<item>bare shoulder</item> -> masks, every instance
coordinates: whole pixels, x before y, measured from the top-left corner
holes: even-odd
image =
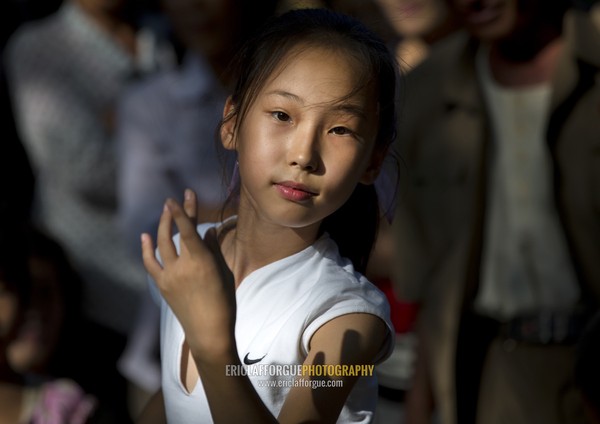
[[[310,342],[308,355],[303,365],[308,369],[331,365],[333,370],[350,370],[346,372],[335,372],[330,375],[315,376],[304,375],[299,378],[308,383],[296,386],[291,389],[278,418],[280,423],[316,422],[323,423],[335,423],[353,387],[362,375],[372,375],[373,365],[389,336],[387,325],[377,316],[365,313],[350,313],[333,319],[321,326],[314,334]],[[349,372],[353,370],[360,370],[360,372]]]
[[[373,362],[390,336],[388,327],[382,319],[374,315],[366,313],[350,313],[335,318],[321,326],[313,335],[310,342],[310,352],[329,352],[331,356],[340,358],[335,362],[353,364],[365,364]]]

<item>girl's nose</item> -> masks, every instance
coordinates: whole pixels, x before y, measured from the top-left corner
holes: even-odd
[[[288,162],[290,166],[295,166],[309,172],[314,172],[318,170],[319,166],[319,156],[318,154],[319,138],[317,131],[298,131],[291,140],[288,152]]]

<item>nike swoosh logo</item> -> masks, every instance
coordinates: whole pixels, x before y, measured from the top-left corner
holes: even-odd
[[[245,365],[251,365],[260,362],[265,356],[266,358],[266,354],[262,357],[255,359],[250,359],[249,357],[249,353],[247,353],[244,358],[243,361]]]

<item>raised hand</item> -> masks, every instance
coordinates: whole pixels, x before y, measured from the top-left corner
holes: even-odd
[[[157,237],[158,250],[162,263],[157,258],[151,237],[147,234],[142,235],[142,250],[144,265],[184,329],[187,341],[192,352],[202,356],[219,355],[234,344],[235,306],[235,289],[233,276],[222,255],[215,229],[208,230],[203,240],[196,230],[197,201],[195,193],[188,189],[185,193],[183,207],[172,198],[166,201],[160,220]],[[179,253],[173,240],[173,221],[180,233]]]

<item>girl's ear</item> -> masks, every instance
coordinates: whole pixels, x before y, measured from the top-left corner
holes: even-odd
[[[368,185],[373,184],[377,178],[381,170],[383,162],[386,152],[382,149],[376,149],[373,153],[371,158],[371,162],[368,167],[363,174],[360,180],[359,180],[361,184]]]
[[[220,132],[221,141],[225,149],[230,150],[235,150],[236,147],[235,142],[235,126],[236,120],[234,116],[235,110],[235,106],[232,100],[231,96],[229,96],[226,101],[223,112],[223,124],[221,125]]]

